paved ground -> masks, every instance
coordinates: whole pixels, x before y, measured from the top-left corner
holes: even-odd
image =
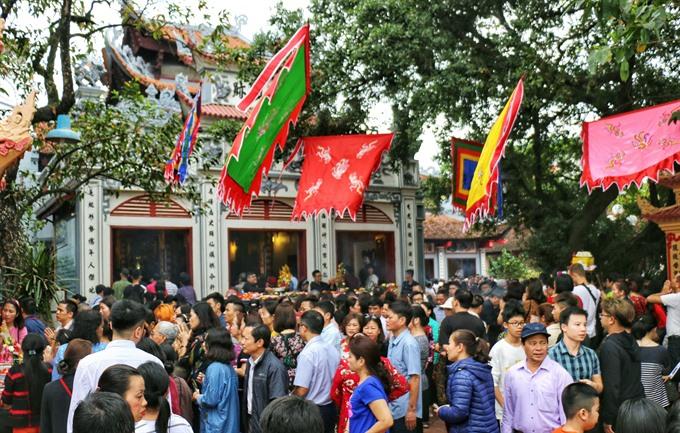
[[[426,429],[424,429],[424,432],[429,433],[446,433],[446,429],[444,424],[440,419],[435,416],[431,417],[430,418],[430,424],[429,422],[430,427]]]

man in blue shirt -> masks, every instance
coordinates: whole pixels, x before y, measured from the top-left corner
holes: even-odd
[[[335,372],[340,362],[340,355],[336,348],[324,341],[320,336],[324,326],[324,319],[320,313],[312,310],[304,313],[301,317],[298,327],[300,336],[305,340],[306,344],[302,352],[298,355],[293,394],[311,401],[318,406],[324,423],[324,433],[333,433],[338,420],[338,412],[330,397],[331,386]]]
[[[335,307],[333,303],[329,301],[320,301],[314,309],[322,315],[324,322],[324,327],[320,335],[323,340],[335,348],[340,354],[341,348],[341,342],[343,337],[334,319]]]
[[[420,358],[420,348],[418,343],[410,333],[408,329],[412,316],[412,307],[404,301],[396,301],[391,303],[387,312],[386,325],[392,336],[389,342],[388,351],[388,358],[399,373],[408,378],[409,388],[409,393],[389,403],[394,421],[391,433],[405,433],[409,431],[422,432],[422,410],[420,394],[420,376],[422,368]]]

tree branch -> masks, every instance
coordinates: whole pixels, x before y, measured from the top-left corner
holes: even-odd
[[[60,37],[60,53],[61,69],[63,85],[62,97],[57,109],[57,113],[67,113],[75,103],[75,99],[73,79],[73,73],[70,52],[70,38],[71,9],[72,7],[71,0],[64,0],[61,12],[61,21],[60,25],[61,29],[59,33]]]
[[[108,24],[110,25],[105,25],[94,29],[88,32],[84,33],[75,33],[70,36],[73,38],[80,37],[86,39],[90,38],[92,35],[101,31],[105,30],[109,28],[121,27],[124,25],[120,24]]]
[[[9,0],[5,3],[3,2],[2,8],[2,12],[0,15],[1,18],[6,20],[11,12],[18,1],[19,0]]]

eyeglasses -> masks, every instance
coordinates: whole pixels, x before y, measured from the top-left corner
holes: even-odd
[[[605,313],[601,313],[599,314],[600,318],[613,317],[609,314]]]
[[[524,322],[507,322],[509,326],[510,325],[516,327],[521,327],[525,326],[526,323]]]

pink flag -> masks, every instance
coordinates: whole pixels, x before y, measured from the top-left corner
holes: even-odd
[[[595,187],[602,187],[604,191],[614,184],[621,191],[633,183],[639,187],[644,179],[649,178],[656,182],[661,171],[667,170],[674,174],[674,162],[680,162],[680,123],[668,123],[673,112],[680,109],[680,99],[667,103],[611,116],[592,122],[584,122],[582,132],[583,146],[581,186],[586,186],[590,192]]]

